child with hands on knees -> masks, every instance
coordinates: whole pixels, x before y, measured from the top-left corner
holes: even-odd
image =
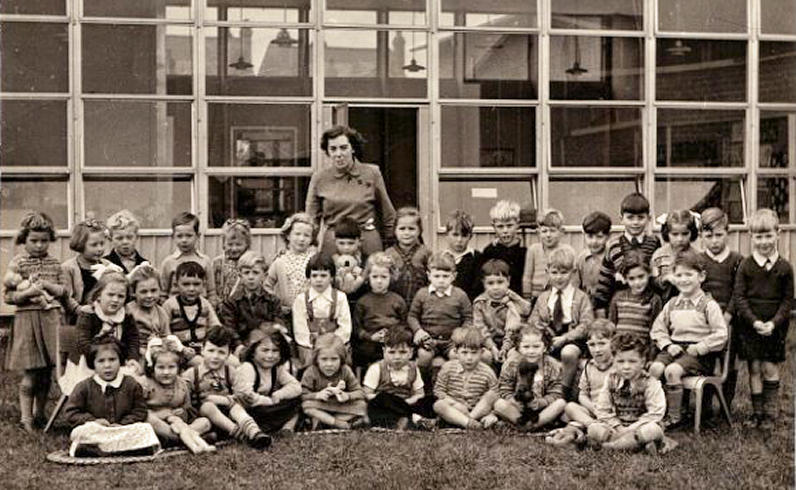
[[[396,213],[396,219],[395,232],[396,244],[388,248],[385,252],[392,258],[396,265],[397,273],[390,285],[391,289],[402,296],[407,305],[411,304],[414,297],[419,290],[428,284],[426,271],[431,252],[422,242],[422,222],[420,213],[415,207],[402,207]]]
[[[139,332],[139,354],[144,356],[149,340],[156,337],[162,338],[171,334],[169,315],[163,307],[158,304],[160,297],[159,273],[147,262],[143,262],[132,269],[128,276],[130,287],[134,300],[125,305],[126,313],[132,317]]]
[[[293,329],[294,339],[299,351],[301,369],[311,364],[313,347],[318,336],[325,333],[335,333],[347,346],[350,341],[352,329],[352,323],[350,311],[346,295],[333,287],[336,270],[334,263],[331,258],[321,254],[315,254],[307,264],[305,272],[310,284],[310,288],[297,296],[293,304]]]
[[[741,263],[737,275],[735,291],[735,304],[739,319],[739,356],[748,362],[753,413],[752,424],[763,430],[773,430],[776,426],[779,410],[780,371],[786,358],[786,341],[794,295],[794,277],[792,265],[781,257],[777,249],[779,234],[779,219],[773,210],[764,208],[756,211],[750,219],[752,254]]]
[[[23,372],[19,387],[19,398],[22,428],[32,433],[35,421],[38,425],[45,420],[44,410],[52,378],[52,370],[58,362],[59,331],[63,324],[63,312],[62,303],[67,293],[64,274],[58,261],[48,253],[49,246],[55,239],[55,227],[50,217],[42,213],[30,213],[23,218],[15,242],[23,247],[23,251],[10,260],[3,283],[3,299],[7,305],[15,305],[15,313],[5,360],[6,368]]]
[[[542,428],[559,418],[567,404],[563,398],[563,387],[561,383],[561,366],[559,362],[546,354],[548,346],[547,334],[544,330],[526,323],[518,332],[517,356],[512,356],[503,364],[499,378],[498,387],[499,398],[495,401],[493,409],[497,416],[513,425],[532,431]]]
[[[557,250],[565,249],[571,252],[574,258],[574,250],[570,245],[560,243],[563,233],[564,215],[556,209],[548,209],[537,219],[540,241],[529,246],[526,254],[522,280],[523,296],[531,300],[532,305],[539,296],[549,285],[547,274],[550,254]]]
[[[205,298],[214,306],[218,304],[212,263],[212,259],[197,249],[200,236],[199,229],[200,224],[198,217],[188,212],[181,212],[172,221],[172,239],[177,249],[163,260],[160,268],[161,278],[162,296],[164,300],[169,297],[177,295],[179,291],[179,287],[176,274],[179,265],[186,262],[193,262],[199,265],[203,270],[201,295]]]
[[[362,293],[361,289],[365,281],[364,269],[365,259],[361,250],[361,231],[358,223],[349,217],[342,217],[334,227],[335,254],[331,255],[336,267],[335,287],[345,293],[352,306]]]
[[[575,288],[571,281],[574,270],[574,253],[568,248],[560,248],[553,251],[548,258],[548,280],[551,287],[540,295],[535,305],[529,321],[533,325],[543,327],[551,337],[550,353],[554,357],[562,361],[562,381],[566,400],[571,397],[579,360],[586,352],[586,328],[594,319],[591,302],[584,292]]]
[[[293,215],[286,220],[281,229],[281,234],[287,245],[287,249],[283,250],[273,261],[269,267],[265,281],[265,289],[280,299],[284,315],[289,316],[297,295],[309,287],[309,280],[305,273],[307,264],[311,258],[317,254],[317,249],[314,245],[317,228],[315,222],[308,214],[301,212]]]
[[[451,254],[456,265],[456,277],[454,285],[465,291],[472,302],[482,291],[481,284],[479,280],[480,276],[479,264],[481,263],[481,253],[468,245],[473,235],[474,222],[471,216],[462,210],[455,210],[449,214],[445,227],[447,249],[445,251]]]
[[[278,431],[293,431],[298,419],[301,401],[302,387],[298,380],[293,377],[288,366],[290,359],[290,347],[288,341],[280,331],[274,328],[268,328],[264,330],[252,330],[245,350],[241,353],[241,365],[237,368],[234,390],[235,395],[265,433],[272,434]]]
[[[497,390],[498,380],[492,368],[481,360],[483,345],[483,338],[478,330],[472,327],[455,329],[451,336],[452,347],[456,354],[456,358],[445,363],[438,374],[434,387],[434,395],[437,399],[433,406],[434,411],[447,423],[469,429],[477,429],[490,428],[498,419],[492,412],[492,407],[498,396]]]
[[[629,251],[622,263],[620,271],[627,283],[628,287],[617,292],[612,299],[608,311],[608,318],[616,327],[616,333],[628,333],[636,336],[646,344],[650,346],[648,353],[650,360],[654,357],[654,348],[651,343],[650,332],[653,323],[663,307],[663,303],[651,280],[651,268],[639,251]]]
[[[224,327],[215,327],[210,329],[205,339],[201,353],[202,363],[183,372],[182,376],[192,388],[194,399],[194,406],[198,407],[200,415],[209,419],[211,423],[233,438],[245,439],[250,446],[263,450],[271,445],[271,437],[261,431],[254,419],[249,415],[233,394],[233,388],[236,378],[236,371],[227,363],[236,339],[234,332]]]
[[[123,209],[109,217],[106,221],[106,225],[109,232],[112,249],[104,258],[110,262],[120,267],[125,274],[130,274],[135,267],[147,261],[136,249],[136,242],[138,238],[138,231],[140,227],[140,223],[134,214],[127,209]]]
[[[676,254],[690,249],[692,244],[699,236],[699,231],[695,213],[688,210],[676,210],[666,215],[661,226],[661,235],[665,243],[653,253],[650,263],[654,285],[660,293],[664,303],[676,295],[677,290],[672,283],[673,266]]]
[[[213,277],[218,300],[218,304],[213,305],[217,306],[231,294],[240,277],[239,268],[239,260],[243,254],[249,250],[251,245],[251,232],[248,220],[239,218],[231,218],[226,220],[222,226],[222,245],[223,253],[212,260],[209,275]]]
[[[346,364],[347,352],[346,347],[340,338],[330,332],[319,336],[314,347],[312,364],[304,371],[301,382],[302,386],[302,411],[313,420],[313,429],[322,426],[341,429],[349,429],[363,427],[367,424],[367,403],[359,382],[351,368]]]
[[[692,250],[687,250],[676,255],[674,263],[672,281],[679,291],[679,295],[667,302],[653,324],[650,334],[660,352],[649,369],[651,375],[657,379],[665,374],[666,412],[664,427],[673,427],[680,424],[683,401],[683,389],[682,378],[687,375],[709,375],[713,373],[716,365],[716,354],[724,348],[728,337],[727,326],[718,303],[702,290],[701,285],[705,278],[704,267],[700,256]]]
[[[384,252],[376,252],[368,257],[365,272],[370,290],[358,300],[354,309],[353,320],[354,325],[353,358],[353,364],[357,367],[366,367],[382,358],[383,345],[389,329],[397,325],[405,325],[407,313],[407,306],[402,297],[389,289],[390,283],[395,271],[395,264],[391,257]]]
[[[576,258],[576,274],[574,284],[591,298],[595,296],[599,279],[600,271],[606,252],[606,247],[610,234],[612,224],[611,219],[606,213],[596,211],[587,215],[583,220],[582,225],[586,248]]]
[[[485,262],[491,259],[499,259],[509,264],[511,275],[509,287],[513,292],[523,295],[523,280],[526,261],[527,248],[523,246],[519,235],[520,211],[520,205],[513,201],[503,200],[497,202],[490,210],[490,217],[495,233],[495,238],[492,243],[485,247],[482,253],[481,260]]]

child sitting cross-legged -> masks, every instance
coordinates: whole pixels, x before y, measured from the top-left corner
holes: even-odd
[[[661,422],[666,408],[666,399],[659,380],[645,372],[644,367],[646,360],[647,347],[637,336],[625,333],[615,336],[611,342],[614,366],[607,376],[594,406],[597,421],[588,425],[588,439],[594,445],[608,449],[627,450],[643,447],[648,453],[656,454],[658,447],[664,441],[664,434]]]
[[[346,365],[347,349],[341,339],[332,333],[319,335],[313,350],[312,363],[304,372],[302,378],[302,411],[313,420],[313,428],[318,428],[320,424],[331,428],[348,429],[363,427],[367,424],[366,416],[367,406],[361,386],[350,366]]]
[[[271,438],[260,430],[257,424],[233,395],[233,388],[236,377],[235,369],[226,364],[236,339],[235,334],[225,327],[213,327],[209,331],[204,341],[201,354],[202,364],[188,369],[181,376],[193,387],[194,405],[202,416],[207,417],[214,426],[219,428],[232,437],[244,439],[253,447],[263,450],[271,445]]]
[[[559,362],[546,354],[548,343],[546,331],[536,326],[524,324],[518,334],[517,351],[519,355],[510,357],[501,370],[498,387],[499,398],[495,401],[493,409],[496,415],[516,426],[529,430],[538,430],[559,418],[565,406],[561,381],[561,366]]]
[[[481,361],[483,338],[478,330],[472,327],[455,329],[451,336],[452,347],[456,354],[456,358],[445,363],[440,370],[434,386],[434,395],[437,399],[433,406],[434,411],[447,423],[469,429],[479,429],[488,428],[496,422],[497,418],[492,412],[492,406],[498,397],[497,390],[498,383],[496,375],[490,366]]]

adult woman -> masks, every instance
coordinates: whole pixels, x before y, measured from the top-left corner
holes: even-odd
[[[362,234],[361,249],[364,254],[368,255],[383,249],[382,238],[389,240],[393,237],[395,211],[387,192],[383,178],[377,165],[359,162],[362,157],[364,139],[357,131],[346,126],[336,126],[322,133],[321,147],[331,160],[332,166],[318,171],[311,177],[305,207],[306,212],[318,222],[322,218],[325,229],[321,245],[323,254],[334,254],[334,226],[340,219],[347,216],[359,223]]]

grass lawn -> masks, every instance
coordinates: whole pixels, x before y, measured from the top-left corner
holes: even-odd
[[[214,455],[173,457],[153,463],[83,467],[58,465],[45,461],[46,453],[68,447],[68,428],[58,425],[53,434],[28,435],[16,427],[19,415],[16,397],[17,375],[6,372],[0,373],[0,484],[1,488],[105,488],[109,487],[173,489],[182,488],[348,488],[352,489],[443,488],[510,488],[650,488],[767,489],[792,488],[794,483],[794,348],[796,341],[791,328],[788,368],[783,377],[782,415],[777,430],[767,436],[741,426],[750,411],[746,370],[742,369],[734,410],[735,426],[703,431],[702,437],[694,437],[688,429],[669,434],[681,443],[673,453],[654,458],[641,454],[618,454],[602,451],[552,448],[535,438],[503,432],[464,434],[363,432],[329,435],[299,435],[276,441],[270,451],[261,453],[243,446],[227,446]]]

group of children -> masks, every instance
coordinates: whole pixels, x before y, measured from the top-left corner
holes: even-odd
[[[432,253],[422,242],[422,221],[416,208],[401,208],[396,214],[394,246],[364,257],[358,224],[345,218],[335,226],[335,250],[316,249],[317,226],[305,212],[292,215],[280,230],[287,246],[270,264],[251,247],[249,224],[232,218],[223,225],[223,255],[212,259],[198,251],[199,221],[192,213],[180,213],[171,224],[176,250],[156,269],[135,250],[138,222],[129,211],[119,211],[104,224],[90,219],[73,227],[70,246],[78,255],[60,265],[47,251],[55,236],[52,220],[40,212],[24,217],[16,242],[25,249],[11,260],[4,282],[4,301],[17,306],[7,367],[24,371],[19,391],[22,427],[29,431],[42,422],[62,325],[74,325],[76,341],[69,354],[73,361],[82,356],[94,374],[76,385],[64,412],[83,451],[118,447],[98,444],[123,428],[145,432],[150,426],[161,443],[180,441],[195,452],[213,451],[213,435],[243,439],[259,449],[269,447],[274,432],[323,428],[351,429],[367,426],[433,428],[439,424],[476,430],[506,424],[533,431],[553,428],[546,440],[558,444],[589,442],[609,448],[658,450],[664,439],[664,430],[681,424],[685,376],[714,373],[718,354],[729,347],[734,359],[724,390],[731,401],[736,379],[735,352],[749,364],[754,426],[771,430],[777,419],[779,376],[794,291],[792,267],[777,252],[778,218],[770,209],[757,210],[750,219],[752,254],[747,259],[728,249],[728,218],[719,208],[709,208],[700,216],[688,211],[672,211],[662,221],[663,244],[649,232],[649,202],[638,192],[623,198],[620,217],[625,232],[611,238],[611,218],[602,212],[590,213],[583,221],[586,250],[577,257],[572,247],[562,242],[564,217],[557,209],[539,214],[539,242],[525,248],[519,230],[519,204],[501,200],[490,211],[496,239],[481,252],[470,248],[474,222],[464,211],[453,212],[445,224],[446,248]],[[113,251],[104,256],[108,237]]]

